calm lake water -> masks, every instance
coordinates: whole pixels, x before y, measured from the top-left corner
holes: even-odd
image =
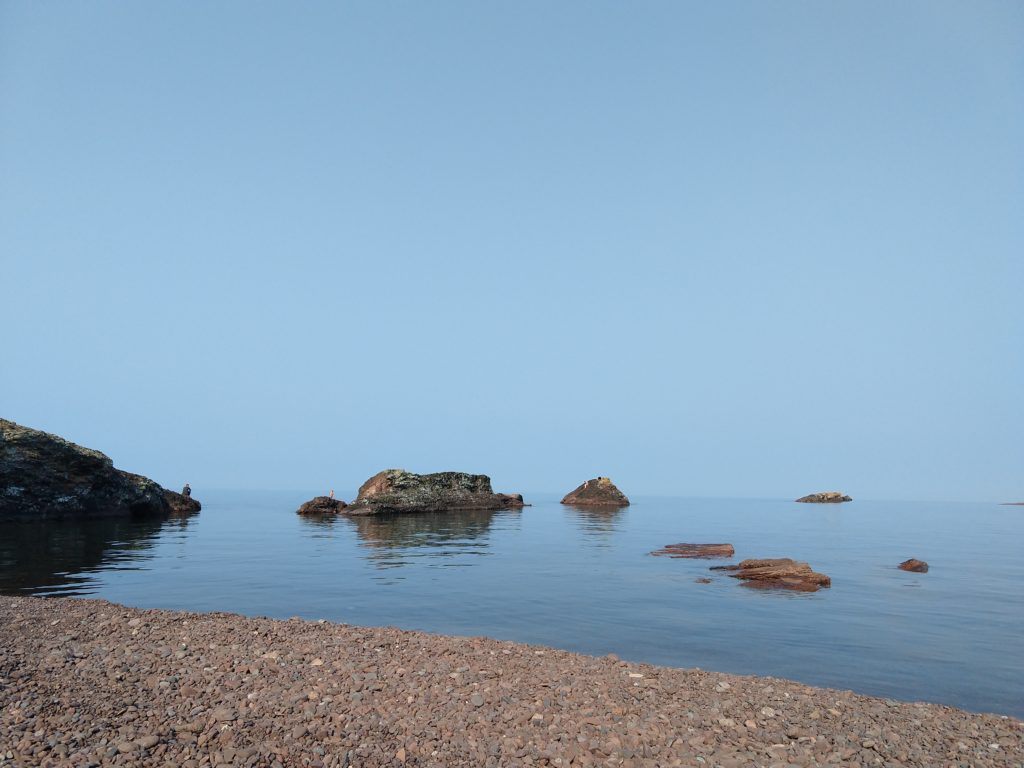
[[[585,511],[562,506],[552,497],[526,497],[535,505],[520,511],[451,513],[374,518],[303,519],[293,513],[308,494],[197,491],[205,510],[188,520],[150,521],[111,520],[43,525],[0,523],[0,592],[98,597],[133,606],[331,620],[358,625],[389,625],[449,634],[482,635],[660,664],[781,677],[893,698],[939,702],[968,709],[1024,716],[1024,508],[988,504],[855,501],[845,505],[802,505],[790,501],[642,498],[619,511]],[[707,572],[716,562],[649,557],[649,551],[674,542],[731,542],[739,558],[792,556],[833,577],[833,588],[810,595],[743,589],[735,579]],[[904,573],[894,566],[910,556],[930,562],[928,574]],[[711,585],[694,582],[711,575]]]

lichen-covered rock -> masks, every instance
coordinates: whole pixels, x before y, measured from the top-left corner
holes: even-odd
[[[343,511],[347,514],[375,514],[393,512],[432,512],[448,510],[490,510],[524,507],[522,496],[517,494],[497,494],[492,491],[490,477],[456,472],[445,472],[421,475],[398,469],[389,469],[374,475],[361,486],[356,500]]]
[[[165,489],[162,493],[170,508],[171,514],[176,515],[190,515],[201,511],[202,507],[200,502],[190,496],[186,496],[177,492]]]
[[[852,501],[851,497],[836,491],[830,491],[811,494],[800,498],[795,501],[805,503],[839,503]]]
[[[750,559],[742,561],[737,565],[712,567],[711,570],[734,571],[730,576],[744,581],[743,586],[758,588],[771,588],[813,592],[822,587],[830,587],[831,579],[826,575],[814,572],[807,563],[785,558],[776,559]]]
[[[78,445],[52,434],[22,426],[0,418],[0,519],[66,517],[113,515],[167,515],[172,511],[163,488],[149,478],[115,469],[111,459],[101,452]]]
[[[298,515],[329,515],[338,514],[344,511],[348,505],[344,501],[327,496],[317,496],[301,505],[297,511]]]
[[[927,562],[911,558],[899,564],[899,568],[902,570],[911,572],[924,573],[928,572],[929,567]]]
[[[612,506],[621,507],[630,505],[628,498],[606,477],[599,477],[586,481],[564,497],[560,503],[575,506]]]

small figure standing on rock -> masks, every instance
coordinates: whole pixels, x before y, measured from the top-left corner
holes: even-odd
[[[187,498],[191,498],[191,490],[190,486],[187,482],[182,489],[181,495]]]
[[[332,499],[336,498],[335,497],[335,493],[334,489],[331,489],[329,494],[329,498]]]

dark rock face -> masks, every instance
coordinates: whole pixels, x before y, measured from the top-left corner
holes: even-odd
[[[852,501],[851,497],[835,491],[816,493],[799,498],[795,501],[805,503],[839,503]]]
[[[343,501],[327,496],[318,496],[302,504],[296,512],[300,515],[331,515],[338,514],[344,511],[348,505]]]
[[[201,503],[190,495],[186,495],[165,489],[163,492],[164,497],[170,508],[171,514],[178,516],[183,515],[190,515],[199,512],[202,508]]]
[[[714,567],[710,570],[736,571],[729,576],[745,581],[743,586],[758,588],[771,588],[810,592],[814,592],[823,587],[830,587],[831,581],[827,575],[813,572],[808,564],[787,558],[778,559],[750,559],[742,561],[737,565]]]
[[[735,551],[732,544],[695,544],[681,543],[667,545],[662,549],[651,552],[650,555],[678,558],[709,559],[734,557]]]
[[[172,511],[163,488],[150,479],[114,468],[111,459],[101,452],[80,446],[51,434],[21,426],[11,421],[0,419],[0,519],[114,515],[167,515]]]
[[[911,558],[899,564],[899,568],[905,571],[921,573],[926,573],[930,569],[927,562]]]
[[[586,481],[562,499],[561,503],[576,506],[612,506],[621,507],[630,505],[628,498],[606,477],[599,477]]]
[[[356,501],[344,510],[346,514],[375,514],[395,512],[434,512],[448,510],[490,510],[520,508],[525,505],[520,494],[497,494],[493,492],[489,477],[456,472],[445,472],[423,475],[414,474],[400,469],[391,469],[380,472],[369,479],[360,487]]]

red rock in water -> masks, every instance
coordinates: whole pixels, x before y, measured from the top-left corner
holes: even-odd
[[[627,497],[606,477],[599,477],[586,481],[564,497],[561,501],[562,504],[577,506],[613,506],[617,507],[628,506],[630,503]]]
[[[929,569],[928,563],[923,561],[911,558],[899,564],[899,568],[905,571],[921,573],[926,573]]]
[[[324,515],[337,514],[343,512],[347,506],[346,502],[327,496],[318,496],[302,504],[296,513],[300,515]]]
[[[719,558],[730,558],[736,553],[732,544],[697,544],[681,543],[667,545],[663,548],[649,553],[655,556],[664,556],[676,558],[710,559]]]
[[[830,587],[831,579],[826,575],[814,572],[807,563],[785,558],[777,559],[750,559],[742,561],[737,565],[712,567],[712,570],[737,571],[729,575],[744,581],[743,586],[755,588],[774,588],[798,591],[814,592],[823,587]]]

